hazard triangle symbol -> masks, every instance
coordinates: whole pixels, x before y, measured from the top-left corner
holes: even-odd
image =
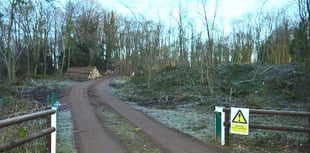
[[[234,123],[240,123],[247,124],[247,122],[241,110],[239,110],[236,114],[232,121]]]

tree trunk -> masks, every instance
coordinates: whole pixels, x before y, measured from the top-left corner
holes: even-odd
[[[66,53],[65,48],[64,46],[62,50],[63,50],[62,56],[62,60],[61,64],[60,71],[63,76],[64,72],[64,66]]]
[[[12,83],[15,81],[15,74],[13,70],[13,55],[10,44],[11,45],[12,33],[14,18],[14,12],[15,6],[17,2],[14,0],[11,3],[10,13],[10,17],[8,29],[8,34],[6,50],[6,60],[7,58],[6,65],[8,73],[9,82]]]
[[[47,68],[47,49],[48,49],[47,45],[48,37],[48,33],[46,29],[45,31],[45,35],[43,45],[43,53],[44,67],[44,73],[43,71],[44,76],[46,76]]]

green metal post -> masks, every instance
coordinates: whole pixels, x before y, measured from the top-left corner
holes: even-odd
[[[221,113],[219,112],[215,112],[215,118],[216,116],[215,120],[216,124],[215,126],[216,126],[215,130],[216,134],[216,141],[219,142],[220,142],[221,138],[221,121],[222,123],[221,118]]]
[[[216,106],[215,109],[215,137],[217,142],[221,142],[222,145],[223,129],[223,122],[222,117],[223,113],[222,115],[223,111],[222,113],[224,107],[218,106]]]
[[[57,93],[52,93],[52,105],[54,105],[55,104],[57,99],[56,94]]]

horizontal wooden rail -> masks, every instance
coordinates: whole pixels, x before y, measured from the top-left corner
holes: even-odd
[[[304,117],[308,118],[308,123],[309,127],[294,127],[276,126],[272,125],[256,124],[249,124],[249,128],[257,129],[272,130],[282,131],[299,132],[308,133],[308,142],[310,145],[310,112],[306,112],[288,111],[271,110],[253,109],[249,109],[249,113],[252,114],[261,114],[272,115],[291,116],[295,116]],[[230,116],[231,108],[229,107],[227,107],[222,110],[225,112],[225,119],[224,123],[225,129],[225,145],[229,145],[229,141],[230,121]]]
[[[33,120],[38,118],[42,118],[55,113],[57,111],[55,110],[47,110],[43,111],[34,113],[21,116],[16,117],[3,120],[0,121],[0,128],[1,128],[12,125],[21,123],[26,121]]]
[[[277,115],[293,116],[309,117],[310,117],[310,112],[304,112],[290,111],[286,111],[270,110],[266,110],[254,109],[250,109],[249,112],[251,114],[262,114]],[[223,112],[229,112],[232,110],[229,108],[224,108]]]
[[[50,134],[55,131],[55,128],[53,127],[51,128],[45,129],[38,132],[34,134],[30,135],[27,136],[18,140],[14,140],[9,142],[5,144],[0,145],[0,152],[8,151],[9,150],[16,147],[33,140]]]
[[[271,130],[284,131],[297,132],[310,133],[310,128],[295,127],[291,127],[277,126],[264,125],[258,124],[249,124],[249,126],[250,128],[259,129]]]
[[[310,112],[304,112],[290,111],[286,111],[270,110],[264,110],[254,109],[250,109],[250,113],[255,114],[262,114],[277,115],[293,116],[309,117],[310,117]]]
[[[49,116],[57,112],[53,109],[48,109],[50,110],[45,110],[43,111],[25,115],[11,118],[2,120],[0,120],[0,129],[6,127],[17,124],[36,119],[43,118],[47,119],[47,124],[46,122],[48,128],[22,138],[20,138],[16,140],[11,140],[11,141],[6,143],[0,144],[0,152],[4,152],[14,148],[31,141],[38,138],[45,136],[47,136],[48,142],[50,138],[48,136],[55,131],[56,128],[54,127],[50,127],[51,123],[50,124],[51,118]],[[48,152],[50,152],[50,144],[47,144]]]

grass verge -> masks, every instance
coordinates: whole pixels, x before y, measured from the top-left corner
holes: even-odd
[[[123,118],[123,117],[113,110],[108,106],[99,106],[95,108],[95,112],[103,127],[107,129],[115,135],[118,139],[125,147],[130,153],[163,153],[163,151],[159,148],[157,144],[151,140],[148,136],[143,133],[141,129],[136,127],[133,125],[127,120]]]
[[[71,112],[67,110],[61,110],[58,112],[57,131],[57,151],[55,152],[60,153],[77,153],[74,140],[73,129],[73,124],[71,118]]]

